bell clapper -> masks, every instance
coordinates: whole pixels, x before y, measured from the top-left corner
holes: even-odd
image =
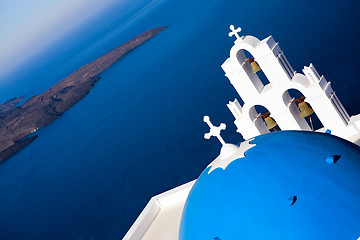
[[[311,128],[313,132],[314,130],[314,129],[312,121],[311,116],[309,116],[310,124],[311,122]]]

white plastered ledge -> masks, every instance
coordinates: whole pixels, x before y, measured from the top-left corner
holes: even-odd
[[[182,212],[188,195],[195,181],[194,180],[185,184],[153,197],[150,200],[135,222],[124,237],[123,240],[173,240],[177,240],[178,238],[180,224]]]

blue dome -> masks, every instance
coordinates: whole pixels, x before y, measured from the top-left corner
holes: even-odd
[[[189,195],[182,214],[179,239],[194,240],[262,240],[266,239],[317,240],[339,239],[344,240],[357,240],[360,236],[360,147],[343,139],[327,134],[297,131],[281,131],[258,136],[250,142],[255,145],[247,150],[244,157],[240,158],[233,155],[233,158],[224,170],[220,167],[216,168],[210,166],[205,169],[194,185]]]

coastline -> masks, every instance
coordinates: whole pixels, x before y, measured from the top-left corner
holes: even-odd
[[[28,135],[49,124],[58,118],[67,110],[73,106],[89,93],[90,91],[100,79],[99,74],[103,72],[127,53],[167,28],[167,26],[148,30],[93,61],[81,67],[66,77],[46,91],[29,99],[25,103],[17,107],[15,106],[25,98],[13,98],[0,105],[0,162],[9,158],[35,140],[38,135],[28,137]]]

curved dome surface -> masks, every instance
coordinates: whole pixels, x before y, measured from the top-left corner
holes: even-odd
[[[179,239],[214,240],[242,239],[251,240],[275,239],[310,240],[346,239],[355,240],[360,237],[360,147],[343,139],[327,134],[298,131],[281,131],[258,136],[250,144],[257,144],[247,150],[244,157],[240,158],[235,157],[225,169],[217,168],[209,173],[210,165],[203,172],[194,185],[189,195],[183,211],[180,228]]]

